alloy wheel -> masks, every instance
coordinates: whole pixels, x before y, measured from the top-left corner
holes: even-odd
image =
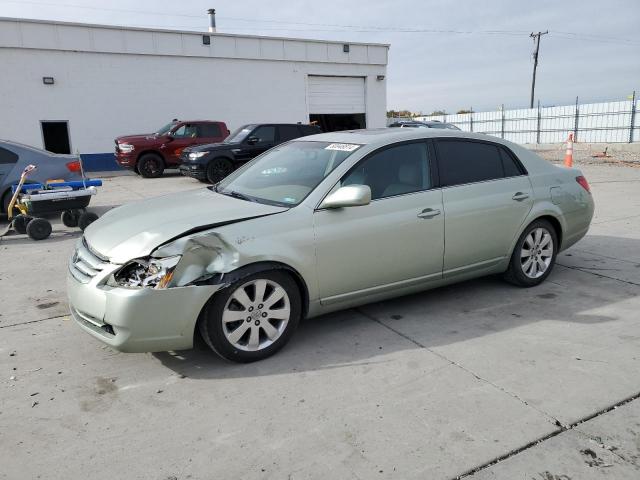
[[[254,279],[237,288],[229,298],[224,308],[221,321],[225,337],[235,348],[246,351],[259,351],[272,345],[284,332],[290,319],[291,313],[291,306],[289,297],[285,289],[275,281],[264,279]]]
[[[522,271],[528,277],[534,279],[541,277],[548,270],[552,260],[554,251],[553,239],[549,231],[541,226],[533,230],[526,236],[522,245],[520,258]]]

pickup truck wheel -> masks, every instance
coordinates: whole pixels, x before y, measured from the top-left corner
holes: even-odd
[[[233,171],[233,165],[228,159],[224,158],[216,158],[209,162],[207,169],[207,179],[209,183],[213,184],[217,183],[223,179]]]
[[[164,168],[164,164],[163,160],[159,155],[152,153],[148,153],[143,155],[139,158],[137,167],[139,172],[143,177],[148,178],[155,178],[160,177],[163,173]]]

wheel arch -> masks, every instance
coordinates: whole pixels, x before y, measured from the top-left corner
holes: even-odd
[[[265,271],[274,270],[283,270],[289,273],[296,283],[301,294],[302,308],[302,318],[306,317],[309,307],[309,293],[307,285],[301,274],[294,268],[284,263],[277,261],[258,261],[260,262],[250,263],[230,272],[212,277],[207,283],[219,285],[228,285],[235,282],[240,279],[253,274]]]
[[[549,214],[545,214],[537,217],[530,222],[527,226],[535,221],[540,220],[545,220],[549,222],[553,227],[555,231],[557,237],[559,249],[561,248],[563,240],[563,230],[562,225],[558,219],[554,216]]]
[[[154,154],[161,158],[161,159],[166,169],[167,163],[163,153],[155,149],[146,149],[139,152],[136,158],[136,164],[135,168],[137,169],[138,167],[138,163],[140,159],[143,155],[150,154]]]

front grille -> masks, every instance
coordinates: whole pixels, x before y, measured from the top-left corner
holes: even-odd
[[[82,244],[78,247],[73,256],[71,263],[71,272],[77,280],[83,283],[87,283],[108,265],[109,261],[92,252],[84,237],[82,239]]]

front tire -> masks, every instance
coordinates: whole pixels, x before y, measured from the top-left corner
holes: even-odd
[[[223,179],[233,171],[233,165],[228,159],[224,158],[217,158],[212,160],[211,160],[207,166],[206,174],[207,176],[207,181],[212,184],[216,184]]]
[[[141,176],[148,178],[155,178],[159,177],[163,174],[164,168],[164,164],[163,160],[159,155],[152,153],[146,153],[140,157],[137,164],[137,168]]]
[[[515,285],[523,287],[531,287],[540,285],[549,275],[554,267],[559,245],[557,233],[554,227],[546,220],[536,220],[530,224],[520,236],[512,254],[508,269],[504,275],[505,280]]]
[[[228,287],[212,296],[203,310],[199,323],[200,333],[210,348],[224,358],[232,361],[245,363],[264,359],[274,354],[286,344],[298,326],[302,312],[301,297],[297,284],[287,272],[280,270],[269,270],[247,276],[236,281]]]
[[[43,218],[34,218],[27,224],[26,228],[26,232],[29,237],[34,240],[43,240],[49,237],[52,231],[52,227],[50,222]]]

